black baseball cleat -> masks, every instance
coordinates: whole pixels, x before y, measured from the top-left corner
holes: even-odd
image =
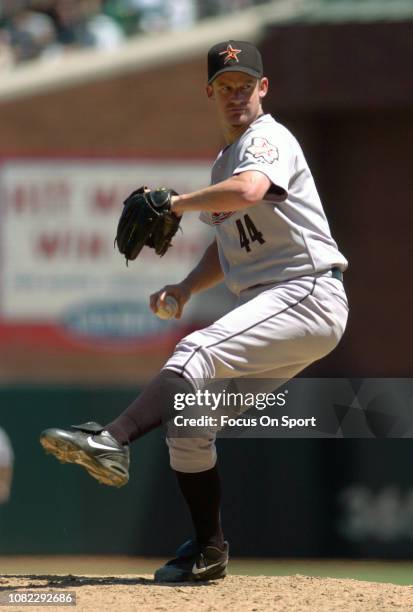
[[[201,548],[194,540],[189,540],[179,547],[176,553],[176,558],[169,561],[162,567],[156,570],[154,577],[155,582],[185,582],[206,581],[220,579],[225,577],[228,563],[228,555],[229,547],[228,542],[224,542],[224,548],[222,549],[212,546],[208,546]]]
[[[52,454],[62,463],[73,463],[78,464],[85,468],[91,476],[103,484],[111,486],[120,487],[126,484],[129,479],[129,447],[121,444],[107,431],[96,422],[88,422],[77,426],[72,426],[74,431],[53,428],[43,431],[40,437],[40,442],[46,452]]]

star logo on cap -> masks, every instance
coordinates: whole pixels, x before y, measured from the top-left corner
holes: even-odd
[[[234,61],[239,62],[237,55],[243,51],[240,49],[234,49],[231,44],[228,44],[227,49],[219,53],[220,56],[226,54],[226,56],[224,59],[224,64],[231,60],[236,60]]]

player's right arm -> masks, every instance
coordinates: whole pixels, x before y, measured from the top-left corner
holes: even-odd
[[[163,300],[168,295],[172,296],[177,300],[179,307],[177,312],[175,318],[180,319],[184,306],[191,296],[214,286],[221,282],[224,276],[219,260],[218,251],[216,240],[214,240],[207,248],[199,262],[182,282],[174,285],[167,285],[150,296],[150,308],[156,314],[158,300],[163,293]]]

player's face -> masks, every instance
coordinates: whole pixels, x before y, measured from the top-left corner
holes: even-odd
[[[234,128],[241,128],[248,125],[255,120],[262,111],[261,103],[268,90],[268,81],[265,77],[258,79],[241,72],[226,72],[215,78],[211,85],[207,86],[207,95],[216,102],[217,110],[221,120],[226,126]]]

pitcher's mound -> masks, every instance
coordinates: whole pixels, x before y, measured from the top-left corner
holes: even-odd
[[[284,577],[248,576],[229,576],[225,579],[204,584],[154,584],[152,577],[130,575],[108,576],[42,575],[10,576],[0,577],[0,593],[3,602],[9,588],[16,594],[50,591],[57,593],[71,591],[76,593],[77,603],[75,610],[79,612],[100,610],[122,612],[148,611],[208,611],[231,612],[246,611],[268,612],[391,612],[396,611],[413,612],[413,586],[402,586],[345,579],[320,578],[297,575]],[[46,609],[56,612],[71,608],[50,606]]]

